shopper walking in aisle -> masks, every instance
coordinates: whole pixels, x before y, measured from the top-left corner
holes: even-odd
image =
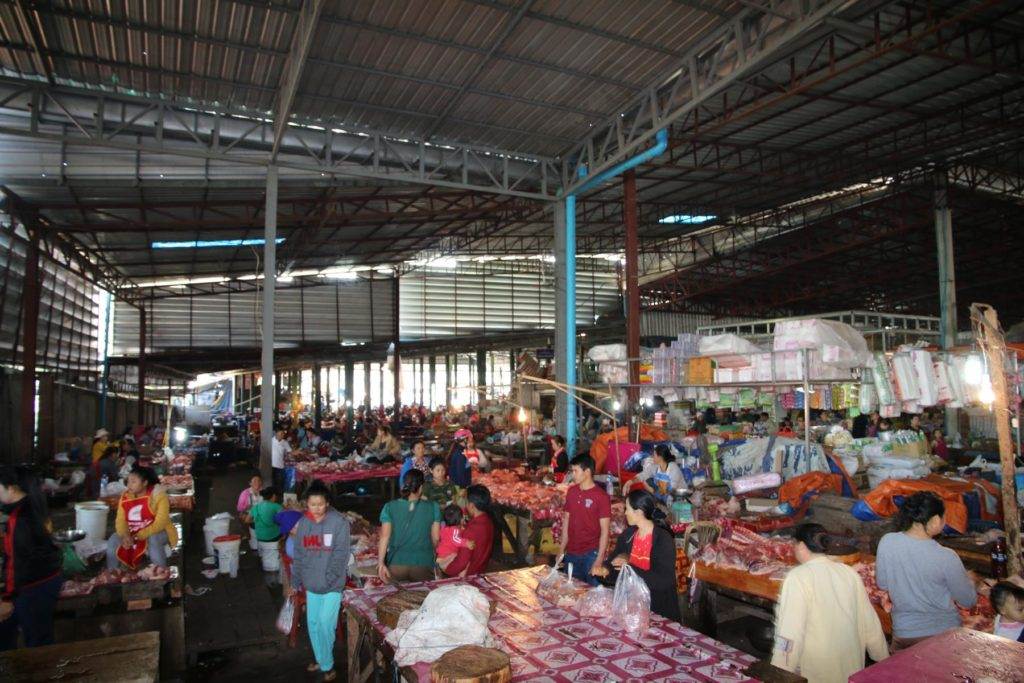
[[[347,576],[350,551],[350,526],[348,520],[330,505],[329,491],[322,481],[314,480],[305,492],[307,512],[297,523],[293,532],[295,537],[290,587],[287,591],[287,597],[300,590],[305,590],[307,623],[310,639],[316,661],[306,666],[309,673],[322,672],[324,681],[336,680],[333,650],[342,595]]]
[[[116,531],[107,541],[107,569],[113,569],[122,564],[134,570],[145,554],[155,566],[168,567],[168,545],[172,548],[177,544],[177,531],[170,519],[169,499],[152,468],[135,466],[126,479],[127,488],[119,500],[115,524]]]
[[[828,537],[825,528],[818,524],[804,524],[797,528],[795,551],[799,566],[789,571],[783,584],[776,612],[775,639],[772,664],[802,676],[812,683],[840,683],[865,666],[865,649],[876,662],[888,657],[888,648],[878,616],[871,604],[860,576],[851,568],[826,556]]]
[[[904,501],[897,516],[899,532],[889,533],[882,537],[877,549],[876,576],[879,587],[889,592],[893,605],[892,612],[893,628],[892,651],[908,648],[927,637],[962,626],[956,604],[969,608],[977,602],[977,580],[973,573],[966,571],[960,558],[953,550],[942,546],[933,539],[944,529],[944,503],[935,493],[926,491],[913,494]]]
[[[665,515],[658,507],[657,500],[653,494],[643,490],[635,490],[626,497],[625,515],[628,526],[618,539],[609,565],[618,572],[627,564],[643,579],[650,591],[652,611],[672,621],[682,623],[677,587],[675,541],[665,522]],[[607,577],[609,573],[607,566],[599,566],[593,571],[596,576]]]
[[[290,445],[286,438],[286,428],[280,424],[276,426],[273,437],[271,453],[272,479],[272,485],[280,491],[285,492],[285,478],[284,473],[285,463],[285,459],[290,450]]]
[[[420,470],[412,469],[406,475],[401,492],[402,498],[387,503],[382,510],[380,518],[382,523],[378,554],[378,576],[382,581],[389,582],[424,581],[434,579],[435,550],[440,538],[441,511],[437,503],[423,498],[424,475]]]
[[[46,500],[36,477],[26,468],[2,467],[0,471],[0,508],[7,516],[2,544],[4,591],[0,607],[0,652],[17,648],[19,631],[26,647],[34,647],[54,643],[53,615],[63,580],[61,572],[61,552],[52,540]]]
[[[485,572],[492,555],[495,532],[491,494],[485,486],[477,484],[469,487],[466,492],[466,508],[469,520],[461,534],[466,545],[458,551],[456,557],[444,570],[448,576],[466,575],[471,576]]]
[[[597,578],[591,574],[593,570],[603,564],[606,555],[610,531],[610,503],[607,493],[595,484],[593,478],[595,466],[594,460],[588,455],[579,455],[571,461],[571,472],[575,485],[571,486],[566,495],[563,513],[560,554],[566,567],[572,563],[575,575],[593,586],[597,584]]]

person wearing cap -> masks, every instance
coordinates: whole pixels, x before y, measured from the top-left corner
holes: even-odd
[[[109,443],[109,433],[105,428],[101,428],[95,433],[91,451],[91,463],[96,463],[101,459]]]

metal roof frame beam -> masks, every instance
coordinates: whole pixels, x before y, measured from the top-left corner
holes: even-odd
[[[274,134],[270,157],[272,162],[276,161],[285,132],[289,125],[292,108],[308,53],[315,33],[319,16],[323,8],[324,0],[304,0],[294,31],[289,55],[286,62],[278,89],[274,120]]]
[[[750,0],[750,6],[688,51],[674,72],[661,79],[635,98],[625,111],[593,129],[590,135],[563,155],[562,183],[567,195],[587,182],[579,177],[582,168],[586,177],[598,174],[635,154],[651,141],[656,133],[677,121],[742,78],[777,59],[784,51],[823,27],[825,20],[852,5],[850,0]]]
[[[77,145],[121,149],[139,153],[172,154],[248,166],[266,167],[271,160],[276,133],[274,122],[248,113],[237,113],[198,105],[103,91],[51,86],[38,82],[2,78],[0,82],[0,133]],[[467,190],[549,201],[555,198],[559,185],[556,161],[545,158],[529,158],[510,151],[434,143],[421,139],[396,138],[388,135],[290,123],[283,128],[276,164],[286,176],[290,170],[319,174],[323,177],[351,177]]]

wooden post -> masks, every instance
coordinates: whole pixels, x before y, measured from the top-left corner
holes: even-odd
[[[996,311],[987,304],[971,304],[971,316],[978,344],[986,355],[994,397],[993,410],[995,414],[1002,475],[1001,488],[1004,526],[1008,545],[1008,568],[1010,576],[1021,576],[1021,545],[1019,512],[1016,499],[1015,484],[1014,450],[1010,430],[1010,412],[1008,406],[1008,391],[1004,363],[1006,348],[1003,334],[1000,328]]]

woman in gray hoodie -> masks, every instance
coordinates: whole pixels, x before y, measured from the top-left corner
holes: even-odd
[[[310,672],[322,671],[324,681],[335,681],[333,649],[342,594],[345,585],[350,551],[350,525],[346,518],[330,506],[329,490],[320,480],[314,480],[305,493],[307,510],[295,526],[293,569],[289,597],[294,591],[305,590],[308,631],[316,660],[306,668]]]

